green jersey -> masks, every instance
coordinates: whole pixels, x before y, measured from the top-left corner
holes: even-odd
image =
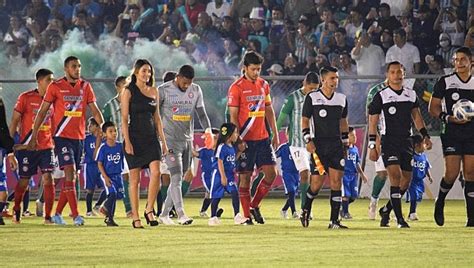
[[[366,113],[368,116],[368,108],[374,97],[378,92],[387,87],[388,86],[384,83],[386,82],[384,81],[375,85],[369,89],[367,97],[366,108]],[[383,128],[383,120],[382,115],[379,116],[378,128],[379,130]]]
[[[303,140],[302,133],[301,119],[302,117],[302,110],[306,94],[304,94],[303,87],[291,93],[286,99],[281,109],[277,122],[277,128],[280,129],[288,116],[289,120],[288,130],[289,140],[288,142],[290,146],[301,147],[305,147],[305,144]]]
[[[104,106],[102,110],[102,113],[104,118],[104,122],[110,121],[114,123],[116,125],[117,129],[118,136],[117,137],[119,141],[122,141],[123,136],[122,135],[121,124],[122,126],[121,117],[121,109],[119,100],[118,95],[108,101]]]

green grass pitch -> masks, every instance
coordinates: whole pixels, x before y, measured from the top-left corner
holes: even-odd
[[[314,217],[309,228],[302,228],[298,219],[285,220],[279,217],[284,199],[265,199],[262,206],[262,213],[268,222],[263,225],[247,226],[233,226],[230,198],[220,202],[224,210],[222,226],[209,227],[206,220],[197,216],[202,200],[195,198],[185,198],[186,212],[196,220],[191,226],[161,226],[139,230],[132,229],[130,219],[125,218],[121,200],[117,204],[117,216],[118,228],[106,228],[101,217],[86,218],[86,225],[81,227],[72,226],[72,218],[66,218],[68,226],[42,226],[42,219],[36,217],[24,218],[20,225],[14,225],[6,218],[7,226],[0,226],[1,256],[2,267],[23,266],[31,267],[44,266],[184,266],[202,267],[206,266],[223,267],[269,266],[302,267],[331,266],[364,266],[373,267],[390,266],[419,267],[442,266],[461,267],[474,265],[474,229],[464,227],[466,215],[464,201],[449,201],[446,206],[446,222],[444,227],[437,227],[432,218],[433,204],[431,200],[425,200],[418,207],[419,222],[410,222],[411,229],[397,229],[395,223],[388,229],[378,228],[379,222],[367,220],[367,200],[358,200],[349,208],[355,219],[343,222],[351,228],[347,230],[328,230],[329,200],[317,199],[314,204]],[[404,204],[404,212],[408,212],[408,204]],[[82,212],[86,205],[80,201]],[[34,202],[30,205],[34,212]],[[142,200],[141,209],[145,206]]]

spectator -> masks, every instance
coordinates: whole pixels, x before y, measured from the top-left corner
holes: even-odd
[[[249,19],[250,12],[242,17],[239,17],[240,25],[239,31],[239,35],[241,42],[241,44],[244,44],[247,39],[252,27],[251,28],[250,17]],[[238,1],[240,0],[236,0]]]
[[[234,18],[239,18],[246,17],[246,15],[250,13],[254,7],[259,7],[260,5],[259,0],[233,0],[231,6],[230,14],[229,15]]]
[[[361,84],[355,79],[344,78],[339,80],[338,89],[337,91],[342,93],[346,95],[349,100],[354,104],[358,104],[363,103],[366,97],[366,84]],[[351,57],[349,53],[344,52],[339,55],[339,70],[338,72],[341,77],[353,76],[357,75],[357,69],[356,65],[352,63]],[[361,112],[361,106],[357,105],[349,105],[349,109],[348,111],[350,124],[361,124],[365,123],[365,119],[366,117],[365,113]]]
[[[443,8],[439,13],[438,17],[437,17],[433,27],[435,31],[439,31],[444,32],[450,35],[450,40],[451,38],[453,46],[462,46],[464,43],[464,22],[459,19],[457,14],[455,10],[451,8]]]
[[[251,14],[250,13],[251,31],[248,37],[248,41],[253,40],[257,40],[259,41],[261,46],[261,50],[257,51],[258,52],[262,54],[265,52],[269,44],[268,33],[267,29],[266,29],[264,24],[265,18],[263,12],[264,12],[263,8],[258,7],[260,8],[253,8]]]
[[[279,57],[280,46],[282,42],[285,42],[285,39],[283,38],[285,31],[285,24],[283,19],[284,17],[283,9],[279,6],[275,6],[272,11],[272,18],[270,27],[269,32],[269,52],[272,58],[278,61],[282,58]]]
[[[193,28],[195,27],[198,21],[198,17],[201,12],[205,11],[206,7],[201,3],[197,1],[199,0],[186,0],[185,6],[186,12],[186,13]]]
[[[72,21],[73,7],[65,0],[53,0],[52,2],[51,13],[51,17],[53,17],[58,18],[58,17],[62,18],[64,22],[67,26],[71,25]]]
[[[315,34],[315,38],[317,42],[318,47],[320,52],[324,53],[324,51],[329,51],[331,46],[335,43],[334,38],[333,39],[334,34],[338,27],[338,25],[336,21],[332,21],[325,24],[328,26],[323,31]]]
[[[312,51],[306,56],[305,63],[305,64],[301,72],[303,74],[307,74],[308,72],[312,72],[319,73],[319,70],[316,64],[316,53],[313,51]]]
[[[327,56],[321,53],[316,56],[316,66],[320,71],[321,69],[321,68],[330,66],[332,64],[330,64],[328,59]]]
[[[283,67],[279,64],[272,64],[271,67],[266,70],[269,76],[273,77],[278,75],[282,75],[283,73]]]
[[[224,53],[222,40],[219,32],[212,24],[210,16],[204,11],[199,14],[198,18],[198,22],[195,28],[195,33],[200,37],[200,41],[203,45],[213,49],[216,53],[216,55],[223,55]]]
[[[420,57],[418,48],[409,43],[406,42],[406,32],[402,29],[398,29],[393,33],[394,45],[387,51],[386,56],[386,64],[395,61],[399,61],[404,67],[407,75],[416,74],[420,72]]]
[[[104,24],[105,22],[105,18],[109,16],[108,21],[112,23],[112,19],[110,17],[114,18],[116,24],[116,18],[123,12],[125,7],[122,1],[110,0],[99,0],[99,4],[101,8],[102,12],[102,13],[101,17],[104,18]]]
[[[142,20],[139,20],[140,16],[140,8],[136,5],[132,5],[128,7],[128,13],[126,14],[123,13],[118,16],[118,21],[115,30],[115,36],[121,38],[125,41],[130,40],[128,41],[134,42],[138,38],[146,38],[151,39],[151,33],[147,27]]]
[[[470,51],[474,51],[474,26],[471,26],[468,31],[468,32],[466,36],[464,46],[467,47],[468,47],[472,50]]]
[[[225,39],[224,42],[224,48],[225,52],[224,57],[224,63],[226,64],[226,68],[228,73],[238,73],[238,67],[240,59],[239,56],[239,49],[237,45],[230,39]]]
[[[289,53],[285,59],[284,62],[283,74],[286,75],[303,75],[302,71],[302,67],[304,67],[300,64],[298,64],[298,59],[291,53]]]
[[[358,33],[356,41],[356,46],[352,49],[351,53],[351,57],[356,63],[357,71],[357,75],[383,75],[383,68],[385,65],[385,55],[381,47],[373,44],[370,37],[367,32],[363,30]],[[374,83],[378,81],[377,79],[365,80],[360,80],[359,78],[359,82],[368,83]]]
[[[229,15],[231,7],[231,5],[227,2],[223,0],[213,0],[208,3],[206,8],[206,12],[212,19],[215,26],[217,21],[221,21],[225,18],[224,17]]]
[[[88,20],[87,13],[85,10],[79,10],[76,14],[73,20],[73,25],[71,29],[71,31],[75,30],[76,28],[82,34],[84,39],[87,43],[92,44],[96,41],[96,36]]]
[[[334,16],[335,20],[341,22],[347,19],[351,11],[350,6],[352,6],[352,1],[342,0],[337,0],[331,5],[331,9],[334,10]]]
[[[286,57],[288,53],[292,53],[295,49],[295,44],[294,44],[296,36],[296,30],[292,21],[288,19],[284,21],[284,30],[283,34],[279,48],[278,54],[278,58],[277,58],[279,62],[283,62]]]
[[[394,43],[393,40],[393,36],[392,32],[388,29],[385,29],[380,36],[380,41],[381,47],[385,54],[386,54],[390,47],[392,47]],[[373,41],[373,38],[372,39]]]
[[[310,23],[308,19],[304,14],[298,19],[298,27],[295,42],[295,49],[294,53],[298,60],[299,64],[305,63],[306,58],[310,53],[313,49],[314,45],[314,41],[312,39],[312,34],[310,26]]]
[[[115,29],[117,25],[117,21],[116,17],[110,16],[105,16],[103,22],[104,20],[103,30],[101,34],[102,37],[114,35]]]
[[[436,55],[438,55],[442,57],[444,66],[451,68],[454,67],[452,62],[453,56],[457,47],[456,47],[451,44],[451,40],[449,34],[445,33],[441,33],[439,36],[439,48],[436,52]]]
[[[239,42],[240,37],[234,23],[233,19],[229,16],[225,16],[223,20],[222,27],[220,30],[220,33],[223,38],[229,39],[236,44]]]
[[[7,32],[4,36],[3,41],[7,45],[8,49],[7,55],[12,56],[26,57],[26,53],[28,49],[28,43],[29,35],[28,31],[24,25],[22,18],[18,15],[12,15],[10,18],[10,26]]]
[[[413,43],[420,50],[420,54],[422,58],[428,54],[433,54],[436,50],[436,45],[438,41],[437,37],[439,32],[433,30],[434,22],[434,18],[431,11],[428,6],[422,5],[418,10],[418,19],[414,21],[413,26]]]
[[[357,32],[362,30],[364,26],[362,14],[361,14],[359,9],[355,8],[352,8],[349,15],[346,20],[344,24],[344,26],[346,30],[347,36],[350,38],[355,39],[356,34]]]
[[[425,62],[427,63],[428,67],[427,72],[426,70],[425,74],[430,74],[443,75],[445,74],[444,69],[445,65],[444,64],[444,59],[439,55],[427,55],[425,58]],[[434,86],[434,82],[433,85],[431,86]],[[433,81],[436,82],[436,80]]]
[[[401,23],[399,22],[395,16],[391,16],[391,12],[390,7],[387,3],[381,3],[379,9],[379,17],[377,20],[377,24],[378,24],[376,32],[380,33],[382,31],[386,29],[388,29],[393,32],[394,31],[402,27]]]
[[[346,35],[346,31],[345,28],[340,27],[335,31],[334,36],[334,41],[335,41],[330,47],[328,52],[331,54],[335,54],[339,55],[344,52],[350,53],[353,47],[353,46],[349,44],[348,39]]]
[[[3,37],[6,33],[8,31],[9,23],[9,14],[6,7],[6,0],[0,0],[0,36]]]
[[[88,18],[93,22],[95,22],[101,15],[101,9],[100,5],[92,0],[80,0],[80,2],[74,6],[73,13],[73,19],[77,17],[79,11],[85,11]]]
[[[48,23],[48,19],[50,15],[50,10],[45,4],[42,0],[31,0],[31,3],[27,4],[23,10],[23,16],[28,18],[26,19],[29,20],[35,20],[37,24],[38,22],[39,27],[38,31],[42,32],[46,27]]]
[[[323,21],[316,27],[315,32],[316,35],[328,30],[329,26],[328,24],[334,21],[334,18],[333,13],[330,9],[326,8],[325,7],[322,11],[321,20]]]
[[[312,0],[287,0],[285,1],[284,12],[289,20],[290,19],[293,23],[297,22],[301,15],[305,14],[310,15],[316,15],[317,13],[315,7],[314,1]]]

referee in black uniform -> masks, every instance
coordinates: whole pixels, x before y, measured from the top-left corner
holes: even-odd
[[[378,160],[378,153],[375,149],[375,144],[377,132],[377,123],[382,119],[382,128],[380,129],[381,139],[381,153],[384,164],[387,170],[391,185],[390,190],[390,201],[383,207],[379,211],[381,218],[380,227],[389,227],[389,215],[392,207],[396,215],[399,228],[410,228],[404,219],[402,214],[401,201],[402,196],[409,186],[412,174],[413,145],[411,138],[411,131],[412,121],[424,139],[425,145],[430,150],[432,145],[419,109],[419,102],[415,91],[403,87],[404,70],[402,64],[397,61],[388,63],[386,71],[386,75],[389,85],[376,94],[369,106],[369,158],[373,161]]]

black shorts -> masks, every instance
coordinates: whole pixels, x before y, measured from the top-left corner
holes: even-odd
[[[44,149],[46,150],[30,151],[24,150],[18,151],[16,156],[18,160],[19,170],[19,177],[30,177],[37,174],[37,172],[39,167],[42,173],[48,172],[52,172],[54,168],[55,162],[53,151],[52,149]]]
[[[385,167],[392,165],[399,165],[403,171],[412,171],[413,147],[412,137],[404,138],[398,137],[382,136],[381,143],[381,154]]]
[[[447,134],[441,134],[440,136],[442,144],[443,154],[444,156],[453,155],[474,155],[474,138],[463,138],[457,137],[453,135]]]
[[[55,148],[54,151],[58,157],[58,161],[60,169],[63,170],[65,166],[75,165],[76,171],[80,169],[81,158],[83,150],[83,141],[81,140],[67,139],[69,138],[54,137]]]
[[[316,152],[327,173],[330,167],[337,170],[344,171],[345,162],[344,157],[344,148],[341,139],[313,139],[316,148]],[[311,157],[310,166],[312,176],[313,175],[319,175],[315,167],[316,167],[315,162],[313,157]]]
[[[243,173],[244,172],[253,172],[255,165],[259,168],[265,165],[276,165],[276,158],[274,150],[270,142],[270,139],[263,139],[265,140],[253,141],[246,141],[247,148],[240,156],[237,162],[237,172]]]

